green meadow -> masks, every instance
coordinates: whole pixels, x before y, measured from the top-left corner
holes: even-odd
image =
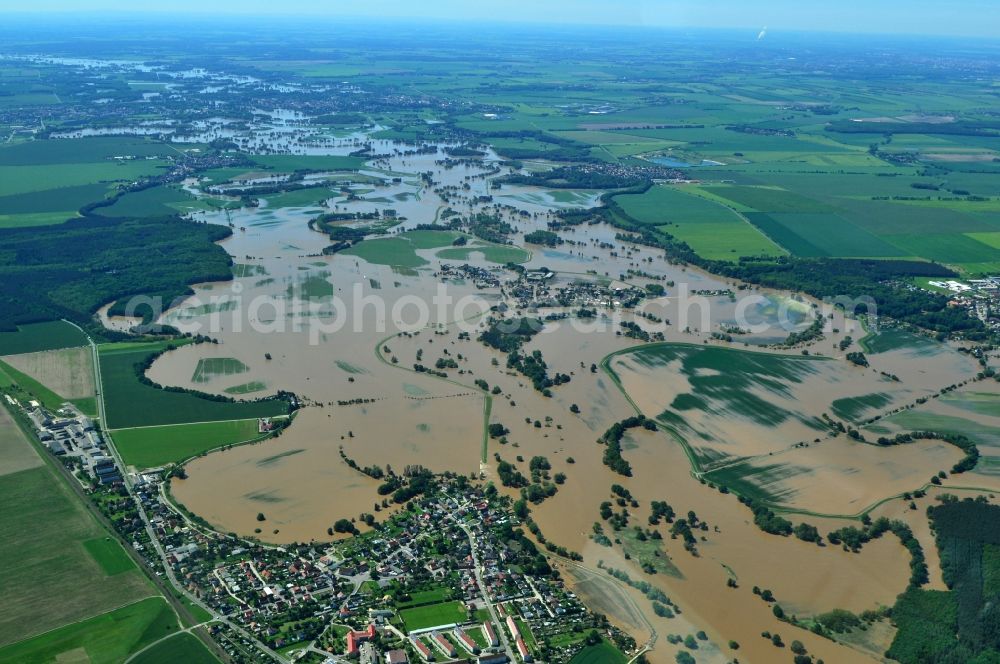
[[[115,444],[125,463],[140,468],[155,467],[170,463],[177,463],[193,456],[224,445],[229,445],[259,438],[257,418],[242,420],[159,426],[113,430],[112,434]]]
[[[624,664],[629,660],[621,652],[610,643],[602,640],[599,644],[585,647],[570,660],[570,664]]]

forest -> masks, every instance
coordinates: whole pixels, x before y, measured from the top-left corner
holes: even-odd
[[[945,494],[941,505],[928,508],[941,558],[942,574],[949,591],[920,590],[912,587],[898,598],[891,615],[899,631],[886,655],[905,664],[942,663],[983,663],[1000,661],[1000,529],[1000,507],[988,504],[983,498],[959,500],[954,496]]]
[[[0,330],[14,330],[18,324],[65,318],[101,334],[109,334],[94,328],[92,314],[104,304],[116,302],[115,310],[124,312],[123,298],[140,295],[162,298],[165,307],[175,299],[191,294],[189,285],[197,282],[230,280],[231,276],[231,259],[224,249],[215,243],[229,236],[232,231],[226,227],[184,221],[176,217],[115,218],[83,217],[55,226],[1,229],[0,235]],[[146,307],[135,312],[148,321],[153,312]]]

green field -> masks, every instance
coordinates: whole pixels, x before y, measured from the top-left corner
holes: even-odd
[[[878,410],[890,403],[892,399],[891,395],[884,393],[873,393],[861,396],[834,400],[831,405],[832,413],[837,417],[855,424],[865,417],[876,414]]]
[[[139,382],[133,366],[163,348],[163,344],[135,344],[131,345],[106,345],[100,347],[101,372],[108,428],[118,429],[169,424],[239,420],[288,414],[288,407],[286,401],[274,399],[257,402],[225,402],[206,399],[193,394],[165,391]]]
[[[180,633],[165,640],[146,650],[131,660],[131,664],[173,664],[180,662],[187,664],[215,664],[219,661],[198,638],[189,633]]]
[[[596,645],[585,647],[570,660],[570,664],[625,664],[628,660],[620,651],[607,641],[603,641]]]
[[[442,625],[465,622],[467,614],[460,601],[452,601],[400,610],[399,614],[407,632]]]
[[[104,537],[84,541],[83,546],[99,565],[107,576],[112,576],[135,569],[136,565],[117,541],[109,537]]]
[[[276,209],[290,207],[307,207],[311,208],[320,206],[321,202],[338,195],[329,187],[320,186],[294,190],[262,196],[268,209]]]
[[[178,153],[173,147],[159,142],[137,138],[100,137],[78,139],[64,139],[28,141],[0,147],[0,166],[48,166],[52,164],[77,164],[91,162],[103,162],[117,156],[131,155],[138,157],[160,156]]]
[[[410,599],[406,601],[396,602],[395,607],[401,610],[411,607],[442,602],[452,596],[452,592],[450,588],[442,586],[426,590],[409,592]]]
[[[113,664],[121,662],[131,654],[172,633],[177,632],[179,628],[175,614],[162,597],[150,597],[84,620],[58,628],[36,637],[0,649],[0,664],[49,664],[55,662],[88,662],[92,664]]]
[[[267,390],[267,384],[260,381],[251,381],[225,388],[223,391],[227,394],[237,396],[253,394]]]
[[[627,352],[628,356],[641,366],[652,368],[664,367],[673,362],[680,362],[680,372],[688,378],[692,391],[676,395],[670,407],[679,414],[689,410],[699,410],[717,413],[732,412],[764,426],[772,426],[797,415],[751,393],[749,388],[760,387],[780,395],[791,396],[793,384],[802,382],[805,377],[817,373],[826,359],[800,356],[790,356],[746,351],[715,346],[701,346],[669,343],[643,346]],[[670,421],[678,415],[668,412],[659,416]]]
[[[115,444],[125,463],[140,468],[155,467],[170,463],[176,463],[211,449],[259,438],[257,418],[248,420],[209,422],[192,424],[159,426],[114,430],[112,434]]]
[[[47,465],[0,476],[0,501],[5,506],[0,515],[0,526],[6,535],[0,542],[0,585],[4,590],[5,604],[18,609],[0,613],[0,644],[6,644],[108,611],[123,604],[155,594],[153,588],[138,568],[125,569],[124,553],[118,545],[100,543],[107,535],[79,501]]]
[[[456,260],[467,261],[476,254],[482,254],[486,261],[498,264],[515,263],[526,263],[530,258],[531,254],[521,247],[475,242],[464,247],[454,247],[443,249],[435,254],[437,258],[445,260]]]
[[[87,338],[80,329],[68,323],[61,321],[42,322],[18,326],[18,330],[0,332],[0,356],[12,355],[88,345]]]
[[[366,240],[340,253],[357,256],[371,263],[403,268],[417,268],[425,265],[429,262],[416,254],[417,249],[432,249],[449,246],[459,234],[451,231],[419,230],[407,232],[394,237]]]
[[[9,217],[47,213],[51,219],[62,221],[75,216],[77,210],[88,203],[101,200],[108,193],[108,186],[104,184],[85,184],[72,187],[61,187],[47,190],[0,196],[0,217]],[[4,226],[12,226],[12,221]]]
[[[403,238],[394,237],[392,238],[378,239],[365,241],[339,253],[356,256],[372,264],[384,265],[407,268],[417,268],[427,264],[427,261],[416,254],[414,245]]]
[[[859,342],[866,353],[877,354],[895,351],[902,351],[911,356],[917,357],[932,355],[947,351],[947,347],[940,343],[925,336],[915,334],[896,328],[886,328],[865,337]]]
[[[76,216],[79,209],[90,203],[101,201],[111,192],[112,183],[133,181],[157,173],[165,163],[158,159],[114,159],[127,155],[159,155],[175,151],[162,144],[134,139],[95,138],[74,140],[39,140],[0,146],[0,228],[8,228],[57,224]]]
[[[729,260],[748,255],[783,255],[784,251],[731,208],[711,200],[688,193],[678,187],[661,185],[651,188],[643,194],[617,196],[615,200],[625,213],[642,224],[655,226],[687,243],[699,255],[707,259]]]
[[[140,191],[127,193],[117,200],[113,205],[97,209],[94,213],[106,217],[123,217],[160,216],[171,215],[192,210],[210,209],[212,206],[177,187],[159,186]]]

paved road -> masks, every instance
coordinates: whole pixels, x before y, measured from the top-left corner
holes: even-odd
[[[490,600],[482,575],[482,567],[480,561],[476,539],[470,529],[451,513],[450,517],[465,533],[469,540],[470,548],[473,558],[473,569],[479,589],[496,628],[496,632],[508,658],[512,663],[516,661],[513,650],[508,639],[506,631],[493,604]]]
[[[86,335],[92,351],[96,385],[96,399],[99,416],[109,452],[121,470],[125,486],[141,518],[152,545],[159,559],[163,570],[172,587],[168,587],[158,575],[154,574],[149,575],[178,614],[187,617],[187,622],[196,623],[197,621],[188,608],[175,597],[178,592],[212,616],[212,621],[225,624],[241,636],[256,645],[258,649],[280,664],[287,664],[287,660],[273,651],[249,632],[222,615],[217,613],[188,591],[178,580],[157,537],[141,502],[135,495],[133,489],[133,482],[107,428],[98,348],[91,338]],[[228,656],[213,639],[200,630],[194,633],[225,661],[230,661]],[[72,483],[82,496],[85,503],[115,532],[110,523],[97,508],[74,479]],[[135,558],[139,558],[141,567],[144,564],[127,542],[124,548]]]

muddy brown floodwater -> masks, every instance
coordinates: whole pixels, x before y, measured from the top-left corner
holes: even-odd
[[[251,398],[290,389],[305,403],[281,438],[207,455],[188,463],[188,480],[173,479],[172,492],[186,507],[218,528],[276,543],[331,539],[326,530],[337,520],[373,511],[379,482],[347,467],[341,453],[363,466],[375,464],[401,472],[408,464],[496,479],[496,458],[512,462],[527,476],[530,457],[543,454],[566,479],[556,495],[531,510],[547,539],[584,555],[582,564],[563,566],[572,585],[591,604],[644,643],[653,629],[660,636],[648,659],[656,664],[674,661],[665,635],[705,630],[713,643],[702,650],[698,661],[775,661],[789,656],[759,636],[764,629],[801,642],[827,662],[877,661],[892,630],[882,630],[867,643],[838,644],[779,621],[751,588],[769,588],[787,613],[808,617],[837,608],[859,611],[890,605],[908,582],[907,550],[891,535],[870,543],[859,554],[761,532],[746,507],[694,474],[684,447],[667,432],[631,431],[623,445],[634,475],[622,478],[604,466],[598,438],[610,425],[637,412],[657,417],[692,384],[675,366],[643,367],[626,354],[612,360],[622,386],[597,366],[608,354],[642,346],[611,325],[594,331],[564,321],[549,324],[523,350],[540,350],[550,373],[567,373],[572,379],[545,397],[523,376],[506,368],[506,356],[476,341],[483,318],[438,311],[421,325],[392,309],[410,297],[430,301],[440,284],[438,248],[416,250],[424,266],[395,268],[347,255],[319,256],[329,239],[307,227],[319,209],[265,207],[231,212],[236,233],[222,244],[242,267],[233,283],[197,285],[195,296],[164,313],[163,321],[215,337],[220,343],[184,347],[161,356],[148,373],[154,381],[224,394],[241,387]],[[856,521],[844,518],[894,494],[914,489],[961,454],[936,440],[887,449],[817,434],[798,420],[766,426],[724,411],[687,412],[689,445],[723,450],[734,462],[783,468],[771,487],[790,508],[829,516],[786,515],[795,523],[808,521],[825,533]],[[802,313],[797,330],[809,324],[813,303],[790,295],[739,286],[711,274],[666,263],[660,251],[620,242],[614,229],[601,225],[574,227],[558,249],[534,247],[527,267],[555,270],[557,285],[577,279],[669,283],[666,297],[654,299],[646,310],[667,321],[665,341],[718,345],[709,335],[734,320],[739,302],[724,291],[764,296],[753,311],[756,320],[770,320],[783,305]],[[590,206],[599,192],[583,192],[571,199],[526,187],[488,188],[493,155],[480,165],[443,169],[438,155],[394,156],[369,163],[369,176],[401,178],[360,194],[362,200],[330,199],[328,209],[353,213],[393,208],[406,219],[400,229],[434,221],[446,205],[500,214],[518,228],[515,241],[531,230],[545,228],[553,210],[566,205]],[[916,360],[904,349],[870,355],[871,370],[848,367],[837,344],[848,335],[865,336],[859,325],[838,313],[825,325],[825,338],[809,350],[824,357],[790,396],[749,388],[757,396],[814,418],[830,411],[832,400],[886,393],[877,415],[975,375],[976,363],[947,346]],[[692,555],[661,524],[662,550],[679,573],[646,575],[617,543],[605,548],[590,537],[614,483],[625,485],[640,505],[631,511],[630,524],[648,526],[650,500],[667,501],[681,516],[692,510],[707,525]],[[656,616],[648,598],[608,576],[599,566],[618,568],[663,590],[683,612],[673,619]],[[876,511],[907,519],[928,553],[933,550],[929,532],[919,521],[927,500],[915,511],[894,499]],[[452,280],[450,294],[480,298],[487,308],[504,297],[500,290]],[[200,360],[231,357],[243,368],[226,376],[198,372]],[[752,347],[783,339],[789,330],[772,328],[738,338]],[[459,365],[444,379],[412,370],[448,358]],[[487,407],[490,420],[510,429],[505,441],[483,439]],[[385,303],[353,311],[354,288]],[[690,291],[710,291],[690,317],[684,301]],[[651,321],[617,309],[620,318],[652,331]],[[380,141],[373,152],[391,155],[404,146]],[[356,136],[327,152],[346,153],[356,148]],[[482,253],[472,253],[467,262],[493,270]],[[223,213],[198,213],[200,220],[225,224]],[[332,296],[345,299],[347,310],[324,308]],[[427,170],[439,184],[429,189],[416,174]],[[928,556],[934,586],[940,583],[939,565]],[[500,391],[487,399],[476,380]],[[467,337],[455,322],[468,317]],[[509,315],[545,315],[525,309]],[[651,277],[628,277],[631,268]],[[819,436],[821,443],[794,447]],[[765,353],[802,354],[796,349]]]

